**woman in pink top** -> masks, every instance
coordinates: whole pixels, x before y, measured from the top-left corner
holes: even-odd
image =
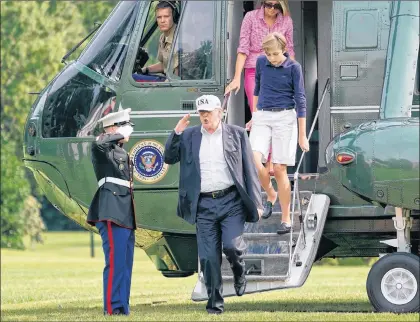
[[[273,1],[265,0],[260,8],[249,12],[244,17],[241,27],[239,48],[237,50],[237,58],[234,78],[231,83],[227,86],[225,93],[236,90],[235,94],[239,91],[241,84],[241,73],[245,67],[244,87],[252,114],[253,110],[253,96],[255,84],[255,70],[257,57],[264,54],[262,47],[263,38],[270,33],[276,31],[285,35],[287,42],[287,51],[291,59],[295,57],[293,42],[293,23],[291,18],[287,0],[277,1]]]

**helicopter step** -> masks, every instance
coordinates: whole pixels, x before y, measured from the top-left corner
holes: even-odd
[[[281,235],[281,236],[276,233],[244,233],[243,238],[247,245],[247,248],[242,256],[245,263],[245,270],[248,281],[253,280],[276,280],[286,278],[288,270],[290,253],[289,250],[289,244],[290,234]],[[233,274],[225,255],[223,253],[222,268],[223,281],[233,280]],[[293,243],[296,245],[296,243],[299,233],[294,232],[293,235],[295,239]]]
[[[284,288],[299,287],[306,281],[315,258],[326,219],[330,201],[328,196],[321,194],[313,194],[307,191],[302,191],[299,198],[302,217],[302,224],[299,219],[300,212],[295,210],[300,207],[294,207],[292,231],[287,234],[280,235],[276,233],[281,221],[281,213],[277,201],[274,207],[272,216],[268,219],[263,219],[256,223],[246,223],[243,236],[248,248],[244,251],[243,258],[245,263],[247,284],[245,292],[246,294]],[[233,284],[234,278],[229,263],[223,254],[222,265],[223,287],[223,297],[236,295]],[[198,280],[192,294],[192,301],[202,301],[208,299],[203,277],[199,268]]]

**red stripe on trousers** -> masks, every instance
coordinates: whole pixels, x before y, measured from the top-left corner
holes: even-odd
[[[109,260],[110,266],[108,279],[107,292],[107,301],[106,299],[107,310],[108,314],[112,315],[112,307],[111,303],[112,293],[112,287],[114,268],[114,244],[112,232],[112,225],[110,221],[107,221],[108,231],[108,235],[110,246]]]

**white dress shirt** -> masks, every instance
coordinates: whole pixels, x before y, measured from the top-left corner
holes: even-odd
[[[211,135],[202,125],[201,129],[202,137],[199,155],[201,180],[201,192],[210,192],[228,188],[234,184],[234,182],[228,168],[224,155],[221,121],[216,131]]]

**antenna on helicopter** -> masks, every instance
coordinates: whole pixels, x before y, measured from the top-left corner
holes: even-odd
[[[67,64],[66,59],[84,42],[94,33],[97,31],[102,24],[103,23],[97,22],[94,23],[95,28],[83,39],[77,44],[62,58],[61,63],[64,63],[66,66]]]

